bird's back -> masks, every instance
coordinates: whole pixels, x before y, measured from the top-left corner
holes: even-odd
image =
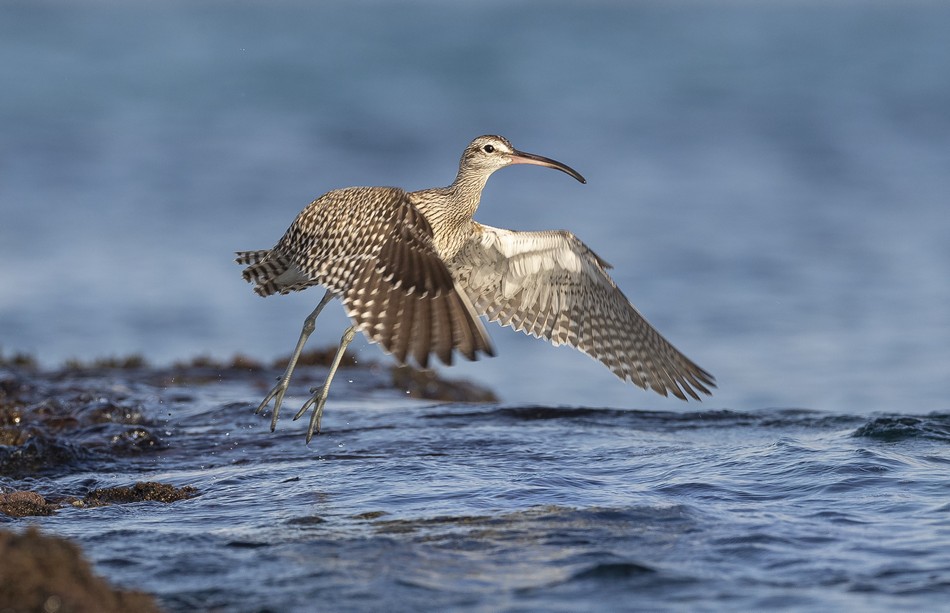
[[[238,263],[249,265],[244,272],[244,279],[256,285],[255,291],[262,296],[302,290],[315,285],[323,285],[340,295],[345,290],[352,272],[354,261],[376,257],[383,243],[383,234],[389,230],[401,202],[405,199],[405,192],[397,188],[383,187],[352,187],[328,192],[311,203],[301,211],[277,244],[271,250],[239,252]]]
[[[429,352],[434,352],[445,362],[450,363],[453,347],[470,359],[475,359],[478,352],[493,353],[489,340],[464,291],[459,291],[451,274],[433,246],[433,230],[425,217],[412,203],[404,190],[390,187],[354,187],[329,192],[308,205],[297,217],[274,248],[268,251],[239,252],[237,262],[247,264],[243,278],[256,285],[255,291],[262,296],[301,290],[314,285],[323,285],[342,298],[348,314],[371,340],[378,342],[402,362],[410,354],[422,365],[426,365]]]

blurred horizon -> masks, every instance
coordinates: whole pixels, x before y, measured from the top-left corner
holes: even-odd
[[[663,335],[719,380],[719,391],[701,405],[685,404],[625,385],[584,355],[489,324],[499,357],[442,370],[446,376],[470,378],[496,390],[505,402],[664,409],[797,407],[836,412],[945,410],[950,388],[950,285],[950,172],[950,4],[678,2],[596,3],[305,3],[113,3],[88,0],[77,2],[5,2],[0,11],[0,251],[0,352],[28,352],[50,366],[68,359],[137,354],[158,365],[203,354],[223,359],[239,353],[267,362],[291,351],[304,318],[322,296],[320,289],[261,301],[242,280],[232,252],[272,247],[302,207],[327,190],[353,185],[396,185],[411,190],[451,183],[462,149],[477,134],[501,133],[520,148],[565,162],[589,179],[585,186],[558,172],[526,167],[501,170],[488,182],[476,220],[513,229],[570,229],[612,265],[616,283]],[[346,324],[340,306],[334,306],[319,320],[309,348],[336,343]],[[354,346],[361,358],[384,360],[381,350],[362,341]]]

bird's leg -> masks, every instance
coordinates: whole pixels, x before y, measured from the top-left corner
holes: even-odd
[[[309,444],[315,432],[320,433],[320,422],[332,380],[339,366],[347,347],[352,341],[356,332],[356,326],[350,326],[343,334],[340,344],[331,364],[328,374],[323,385],[319,387],[315,387],[310,390],[313,395],[303,406],[293,419],[296,420],[303,416],[311,406],[315,407],[314,412],[311,418],[306,439]]]
[[[300,336],[294,351],[287,365],[283,375],[279,378],[278,382],[257,408],[255,414],[261,413],[271,400],[275,399],[271,425],[271,432],[275,430],[279,415],[280,407],[284,396],[288,388],[291,377],[304,346],[315,327],[315,321],[322,310],[333,297],[332,291],[328,291],[311,314],[305,319]]]

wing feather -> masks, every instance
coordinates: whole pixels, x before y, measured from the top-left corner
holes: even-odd
[[[607,274],[610,265],[572,234],[564,231],[538,232],[518,232],[478,225],[475,234],[447,264],[459,285],[464,287],[477,312],[498,323],[550,341],[555,345],[567,344],[600,361],[620,378],[663,395],[699,399],[697,391],[707,395],[715,384],[714,377],[690,360],[665,339],[633,306]]]
[[[409,355],[421,366],[426,367],[430,353],[434,353],[444,362],[451,363],[454,350],[473,361],[480,353],[495,354],[483,325],[465,292],[461,290],[433,244],[433,231],[425,216],[413,205],[406,191],[395,188],[348,188],[330,192],[316,200],[302,211],[275,247],[271,250],[237,252],[237,262],[246,265],[244,276],[261,296],[302,290],[315,285],[323,285],[341,297],[348,315],[371,342],[376,342],[403,363]]]

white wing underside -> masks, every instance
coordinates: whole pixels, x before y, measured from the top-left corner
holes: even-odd
[[[653,328],[626,298],[606,272],[609,265],[572,234],[565,231],[517,232],[477,224],[475,234],[448,264],[450,271],[467,293],[477,312],[498,323],[550,341],[555,345],[569,344],[600,361],[620,378],[665,395],[669,392],[685,400],[684,393],[698,399],[697,391],[708,394],[715,385],[713,377],[682,354]]]

